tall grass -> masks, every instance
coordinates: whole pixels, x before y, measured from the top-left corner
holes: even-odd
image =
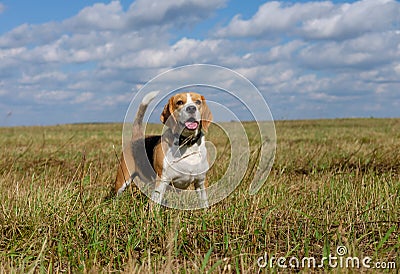
[[[266,253],[270,256],[302,257],[313,256],[320,259],[330,253],[335,255],[337,245],[347,246],[350,256],[369,256],[375,261],[395,262],[399,269],[400,230],[400,119],[350,119],[346,120],[282,121],[276,123],[278,143],[275,163],[266,183],[259,193],[252,196],[247,193],[251,176],[246,176],[237,190],[226,199],[206,210],[184,211],[164,208],[151,210],[149,199],[132,186],[118,199],[107,199],[118,162],[113,146],[120,148],[121,125],[109,124],[36,127],[0,128],[1,155],[0,160],[0,272],[127,272],[183,272],[250,273],[269,270],[258,268],[257,259]],[[218,147],[217,163],[209,173],[211,181],[222,175],[228,158],[221,156],[225,150],[226,141],[216,127],[212,127],[207,137]],[[250,136],[255,124],[245,124]],[[275,264],[273,270],[280,270]]]

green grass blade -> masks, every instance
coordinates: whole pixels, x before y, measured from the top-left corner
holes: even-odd
[[[202,263],[200,273],[204,273],[204,271],[209,260],[211,255],[214,248],[213,245],[208,251],[205,256]]]
[[[378,252],[389,238],[392,233],[393,233],[396,228],[396,227],[394,224],[393,226],[389,228],[389,229],[386,233],[385,235],[379,242],[376,249],[376,252]]]

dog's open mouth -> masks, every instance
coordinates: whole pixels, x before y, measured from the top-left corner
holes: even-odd
[[[196,130],[198,128],[199,124],[194,118],[191,118],[189,119],[184,123],[186,128],[190,130]]]

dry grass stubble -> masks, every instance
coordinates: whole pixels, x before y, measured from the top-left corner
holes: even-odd
[[[400,119],[350,119],[315,121],[281,121],[276,123],[278,142],[276,161],[266,184],[257,195],[251,196],[246,192],[252,174],[245,177],[239,188],[225,200],[204,211],[182,211],[166,209],[150,212],[148,198],[131,188],[119,199],[104,200],[114,178],[117,162],[113,148],[120,146],[121,125],[72,125],[45,127],[1,128],[0,191],[1,206],[0,211],[0,272],[26,272],[31,271],[48,272],[111,272],[119,270],[126,272],[160,271],[217,272],[258,272],[257,258],[264,255],[295,257],[312,256],[319,259],[330,253],[335,255],[336,245],[346,245],[351,256],[370,256],[375,261],[394,261],[399,268],[400,184]],[[210,173],[211,181],[223,175],[227,160],[224,154],[226,143],[217,129],[211,128],[208,139],[213,141],[219,151],[217,164]],[[254,126],[250,123],[245,126],[251,136]],[[253,143],[252,149],[256,150],[257,144]]]

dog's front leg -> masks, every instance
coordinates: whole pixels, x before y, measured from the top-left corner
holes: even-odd
[[[151,199],[155,202],[159,204],[161,204],[166,188],[169,183],[169,181],[165,179],[161,179],[157,181],[156,184],[154,191],[153,191]]]
[[[197,182],[196,181],[195,186],[196,192],[202,204],[202,206],[206,208],[209,207],[207,194],[206,191],[206,180],[202,180]]]
[[[122,185],[122,186],[115,190],[117,190],[117,196],[121,195],[122,193],[126,188],[127,187],[131,184],[132,180],[133,179],[128,179],[130,180],[126,180]]]

